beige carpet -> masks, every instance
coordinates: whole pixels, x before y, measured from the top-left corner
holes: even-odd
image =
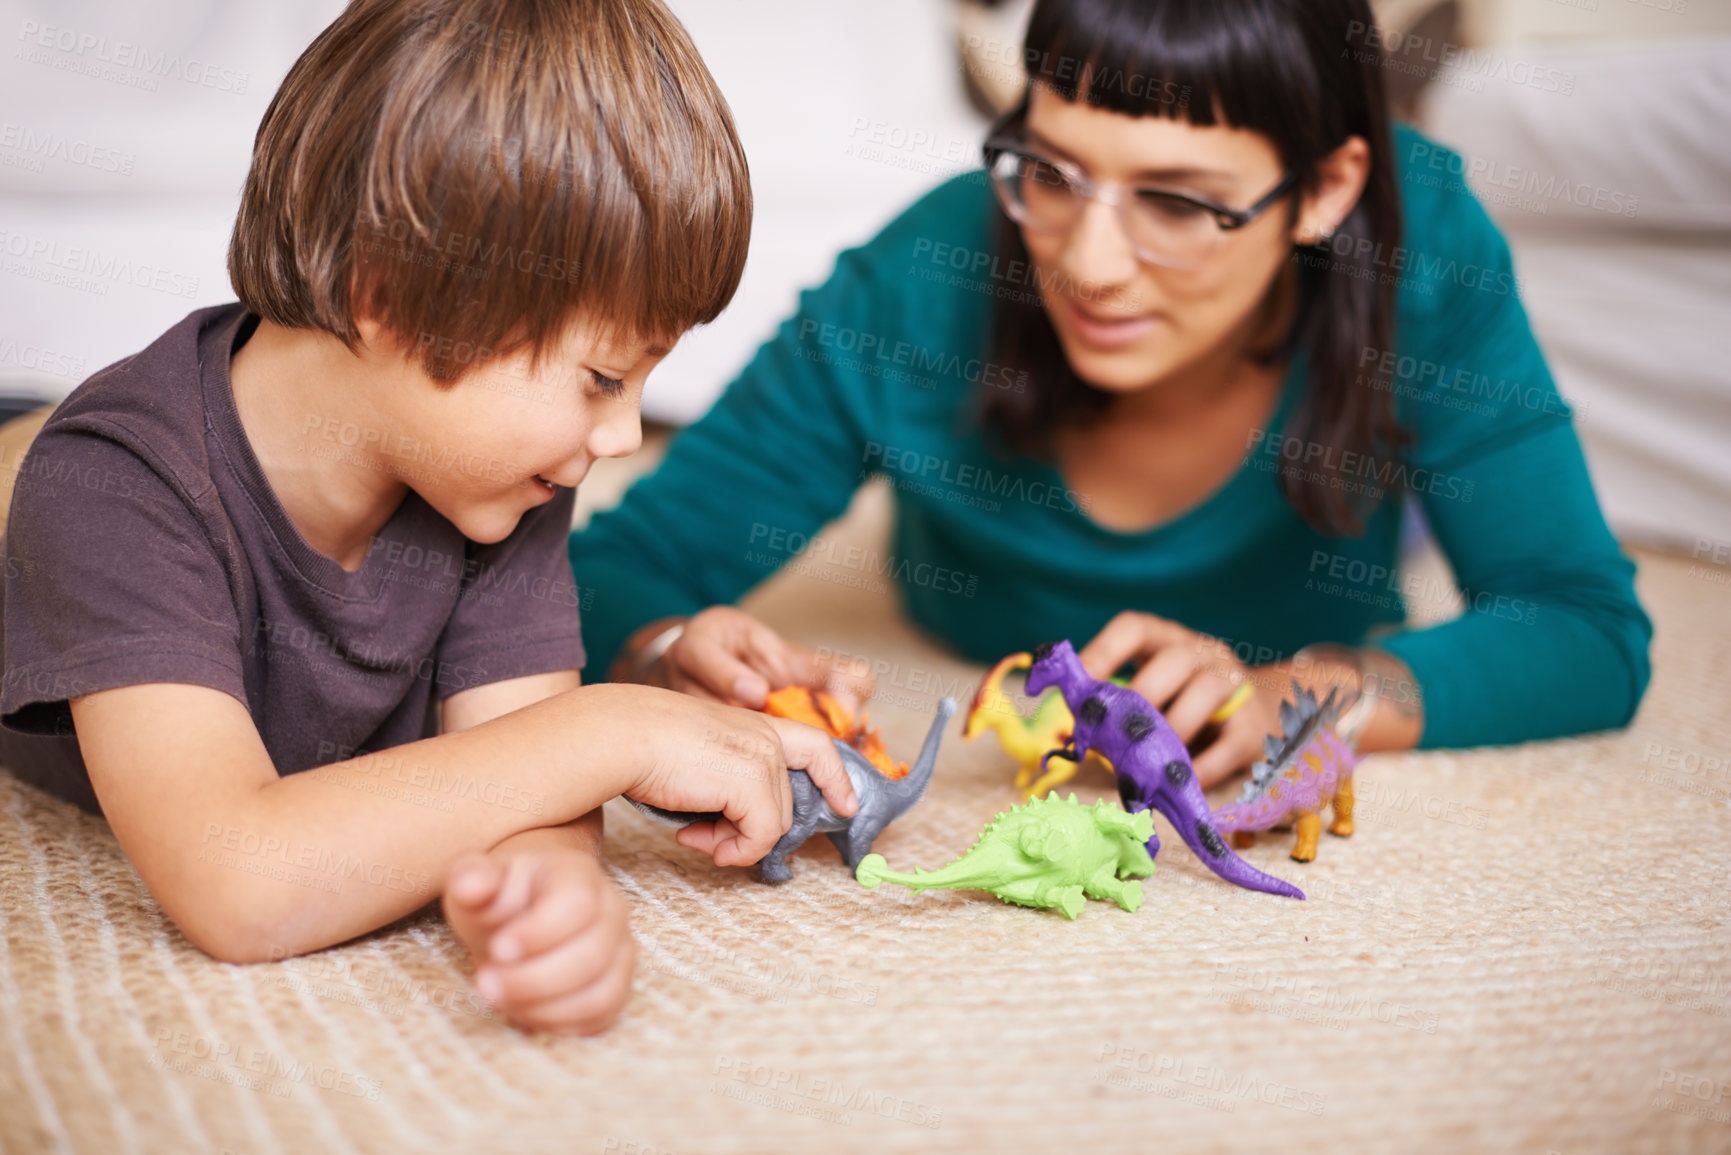
[[[1658,623],[1653,690],[1629,732],[1511,749],[1373,758],[1359,772],[1359,833],[1301,867],[1268,838],[1246,856],[1310,892],[1304,904],[1235,889],[1215,879],[1171,836],[1137,914],[1093,902],[1075,923],[976,894],[860,889],[823,839],[793,859],[797,878],[779,890],[714,867],[617,803],[609,804],[607,858],[631,900],[643,957],[628,1013],[607,1037],[583,1041],[527,1038],[492,1018],[470,994],[467,960],[433,909],[369,938],[307,958],[243,968],[210,961],[165,921],[102,824],[0,775],[0,1150],[114,1152],[508,1151],[605,1153],[1002,1151],[1703,1152],[1731,1150],[1731,586],[1683,560],[1643,554],[1640,589]],[[950,659],[899,621],[875,576],[816,564],[780,576],[751,603],[788,633],[885,662],[876,719],[897,751],[915,747],[937,695],[969,695],[981,671]],[[986,740],[963,745],[956,721],[928,799],[879,841],[893,867],[937,867],[967,847],[983,823],[1011,801],[1009,762]],[[880,541],[888,502],[868,491],[844,531]],[[1079,793],[1092,800],[1110,785],[1085,771]]]

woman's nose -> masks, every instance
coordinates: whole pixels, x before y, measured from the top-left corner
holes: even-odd
[[[1066,272],[1079,283],[1075,296],[1098,296],[1102,290],[1125,285],[1134,278],[1138,270],[1138,263],[1131,241],[1124,231],[1117,207],[1096,200],[1087,203],[1068,236],[1063,253],[1063,262]]]

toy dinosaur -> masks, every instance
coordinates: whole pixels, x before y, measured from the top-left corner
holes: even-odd
[[[1137,692],[1092,678],[1083,668],[1068,640],[1037,647],[1027,681],[1028,693],[1037,694],[1058,686],[1076,719],[1070,746],[1045,755],[1075,761],[1092,749],[1110,760],[1117,776],[1120,795],[1128,811],[1159,809],[1200,860],[1218,876],[1241,887],[1303,899],[1302,892],[1290,884],[1253,868],[1232,852],[1212,823],[1212,815],[1196,778],[1187,749],[1156,709]],[[1150,855],[1159,853],[1158,837],[1151,835],[1146,846]]]
[[[1054,689],[1040,696],[1030,717],[1023,717],[1012,699],[1001,688],[1002,679],[1012,670],[1027,669],[1032,663],[1032,655],[1024,652],[1004,658],[984,676],[964,725],[963,739],[970,739],[982,728],[994,729],[1006,751],[1021,763],[1014,783],[1025,799],[1042,796],[1069,781],[1078,771],[1080,763],[1046,767],[1040,774],[1046,752],[1068,745],[1073,728],[1073,717],[1061,693]],[[1247,700],[1255,688],[1247,681],[1207,720],[1211,724],[1223,723]],[[1110,770],[1110,762],[1096,750],[1085,755]],[[1111,683],[1120,687],[1129,685],[1127,678],[1113,677]]]
[[[1021,764],[1014,783],[1025,799],[1040,797],[1071,779],[1080,767],[1078,763],[1050,767],[1041,774],[1043,757],[1048,751],[1066,746],[1070,740],[1074,720],[1061,694],[1054,691],[1039,698],[1030,717],[1024,718],[1001,684],[1008,672],[1029,668],[1033,656],[1025,652],[1008,656],[996,664],[982,680],[964,724],[964,741],[987,729],[996,732],[1005,750]],[[1091,756],[1104,763],[1097,753]]]
[[[1101,799],[1089,808],[1078,803],[1073,793],[1067,801],[1052,797],[1034,800],[995,816],[969,851],[937,872],[891,873],[882,854],[868,854],[857,867],[856,878],[869,889],[886,881],[913,888],[917,892],[932,889],[979,889],[993,892],[1008,903],[1031,907],[1056,908],[1073,921],[1085,905],[1084,896],[1115,901],[1124,911],[1136,911],[1142,900],[1141,884],[1133,879],[1154,874],[1155,866],[1143,844],[1152,836],[1152,816],[1147,812],[1131,815]]]
[[[907,776],[897,779],[885,778],[863,754],[845,739],[832,738],[860,803],[851,819],[835,814],[804,770],[789,770],[793,799],[793,823],[758,867],[763,882],[780,883],[793,877],[785,858],[817,832],[827,832],[851,871],[868,855],[876,838],[888,824],[911,808],[922,796],[932,776],[944,726],[956,709],[955,700],[947,697],[940,701],[917,762]],[[720,813],[670,811],[627,797],[628,802],[650,819],[676,826],[720,819]]]
[[[862,754],[885,778],[896,779],[906,777],[910,771],[907,764],[890,758],[878,732],[868,728],[868,717],[863,711],[857,723],[850,717],[846,709],[827,692],[791,684],[771,692],[763,709],[765,713],[802,722],[824,731],[832,737],[846,741]]]
[[[1282,734],[1265,737],[1265,759],[1256,764],[1239,800],[1214,812],[1217,830],[1232,835],[1234,845],[1242,847],[1254,842],[1253,832],[1290,822],[1298,828],[1291,858],[1302,863],[1315,859],[1321,823],[1320,810],[1332,804],[1334,819],[1329,832],[1345,838],[1353,833],[1353,797],[1352,774],[1359,759],[1352,747],[1332,730],[1337,711],[1333,689],[1320,705],[1313,693],[1294,682],[1295,702],[1280,703]]]

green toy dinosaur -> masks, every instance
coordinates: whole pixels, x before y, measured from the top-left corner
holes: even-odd
[[[889,871],[883,855],[869,854],[860,862],[855,877],[869,889],[886,881],[913,888],[916,892],[931,889],[979,889],[993,892],[1007,902],[1030,907],[1054,907],[1073,920],[1085,906],[1084,896],[1115,901],[1124,911],[1136,911],[1142,900],[1141,884],[1134,878],[1152,876],[1156,867],[1145,846],[1153,834],[1151,811],[1130,814],[1102,799],[1090,807],[1081,805],[1073,793],[1066,801],[1050,795],[996,815],[966,854],[938,871],[902,874]]]

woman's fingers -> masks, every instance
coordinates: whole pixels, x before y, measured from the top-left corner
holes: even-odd
[[[1138,662],[1191,633],[1176,623],[1145,613],[1126,611],[1115,616],[1077,655],[1084,667],[1094,678],[1106,679],[1127,663]]]
[[[1079,660],[1090,676],[1105,680],[1127,663],[1140,659],[1150,652],[1150,637],[1145,615],[1127,612],[1115,615],[1078,653]]]
[[[703,632],[693,633],[689,631],[677,641],[667,655],[671,674],[687,683],[682,687],[676,680],[673,688],[689,691],[691,687],[697,687],[719,700],[754,708],[762,708],[771,688],[766,677],[739,657],[726,635]]]
[[[1197,672],[1198,661],[1194,647],[1176,643],[1159,651],[1134,674],[1129,685],[1170,717],[1168,706],[1194,678]]]
[[[858,714],[862,706],[875,692],[875,677],[868,663],[862,659],[849,661],[822,654],[807,647],[795,647],[794,660],[797,667],[796,682],[828,693],[851,714]]]
[[[1220,735],[1209,747],[1193,758],[1193,767],[1200,785],[1207,789],[1231,776],[1236,771],[1247,768],[1261,756],[1263,735],[1253,713],[1249,711],[1241,711],[1226,722],[1222,727]]]
[[[1226,678],[1205,672],[1196,672],[1182,688],[1169,708],[1164,711],[1170,725],[1179,738],[1188,744],[1201,732],[1211,716],[1233,696],[1237,689],[1236,684]]]

